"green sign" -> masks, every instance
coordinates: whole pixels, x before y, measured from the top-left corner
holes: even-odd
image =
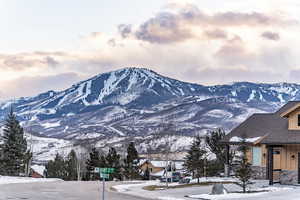
[[[109,179],[109,174],[106,174],[100,173],[100,177],[105,179]]]
[[[115,169],[113,168],[100,168],[100,173],[105,174],[109,174],[114,173]]]

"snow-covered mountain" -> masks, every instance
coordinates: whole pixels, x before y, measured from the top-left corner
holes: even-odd
[[[100,74],[87,80],[78,83],[63,91],[49,91],[33,97],[20,98],[14,101],[8,101],[0,103],[0,119],[4,119],[8,110],[12,104],[20,120],[27,131],[39,136],[71,140],[78,142],[91,142],[96,144],[116,138],[123,141],[133,138],[141,143],[141,149],[145,149],[145,142],[150,144],[153,139],[153,135],[157,135],[166,123],[173,124],[171,128],[173,133],[179,138],[188,137],[197,133],[206,133],[207,130],[219,127],[229,130],[254,112],[269,112],[275,110],[287,101],[300,99],[300,85],[287,83],[265,84],[241,82],[225,85],[207,86],[180,81],[160,75],[153,71],[142,68],[124,68],[116,71]],[[184,149],[184,145],[178,145],[178,149]]]

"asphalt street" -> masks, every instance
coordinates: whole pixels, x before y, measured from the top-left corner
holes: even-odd
[[[0,200],[102,200],[102,184],[99,182],[62,182],[52,182],[34,183],[18,184],[14,184],[0,185]],[[135,197],[117,193],[118,192],[107,191],[111,184],[106,184],[105,200],[142,200],[142,197]]]

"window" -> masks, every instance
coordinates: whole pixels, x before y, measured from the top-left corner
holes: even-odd
[[[298,116],[298,126],[300,126],[300,113]]]
[[[253,147],[252,150],[252,165],[255,166],[261,166],[261,161],[262,159],[261,154],[262,156],[261,148],[259,147]]]

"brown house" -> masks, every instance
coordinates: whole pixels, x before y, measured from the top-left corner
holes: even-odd
[[[151,176],[154,177],[160,177],[164,175],[165,169],[167,165],[171,165],[172,164],[174,170],[177,171],[182,171],[183,169],[183,163],[185,162],[178,160],[173,161],[155,160],[142,160],[140,164],[140,168],[144,173],[147,169],[148,167]]]
[[[228,152],[231,145],[238,145],[244,138],[251,147],[248,156],[254,170],[254,175],[258,178],[265,178],[269,180],[270,186],[275,182],[283,184],[296,184],[300,183],[300,105],[300,101],[292,101],[281,107],[276,113],[254,114],[230,132],[225,138],[223,142],[228,144]]]
[[[151,175],[152,174],[156,174],[156,173],[164,171],[166,166],[166,161],[155,161],[145,160],[140,166],[141,170],[144,172],[148,169]]]

